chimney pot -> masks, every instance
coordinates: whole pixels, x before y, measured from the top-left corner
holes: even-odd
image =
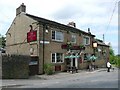
[[[88,28],[88,29],[88,33],[90,33],[91,35],[90,28]]]
[[[72,22],[69,22],[67,25],[69,26],[76,27],[76,23]]]

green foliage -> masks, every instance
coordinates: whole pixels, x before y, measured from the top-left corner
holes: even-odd
[[[120,57],[116,55],[117,56],[110,55],[110,63],[120,68]]]
[[[111,64],[115,64],[115,56],[111,55],[110,56],[110,62]]]
[[[120,68],[120,56],[118,55],[115,56],[114,51],[111,46],[109,50],[110,58],[110,63]]]
[[[71,42],[67,42],[67,48],[71,48],[72,46]]]
[[[51,64],[44,64],[44,68],[45,74],[50,75],[54,74],[53,73],[53,68],[52,70],[53,65]]]
[[[115,56],[116,63],[115,64],[116,66],[120,68],[120,56]]]
[[[116,60],[115,62],[115,56],[114,51],[111,46],[109,49],[110,61],[111,64],[115,64]]]
[[[81,45],[80,43],[80,48],[83,48],[84,46],[85,45]]]
[[[4,38],[2,35],[2,48],[5,48],[6,44],[5,36]]]
[[[113,51],[112,47],[110,47],[109,52],[110,55],[114,56],[115,54],[114,53],[114,49]]]
[[[6,38],[4,36],[0,36],[0,47],[5,48],[6,44]]]

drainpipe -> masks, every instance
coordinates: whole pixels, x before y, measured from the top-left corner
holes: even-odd
[[[39,28],[39,30],[38,35],[39,33],[38,37],[39,35],[38,40],[38,54],[39,58],[38,63],[39,71],[40,69],[40,63],[39,65],[40,61],[40,22],[38,22]]]
[[[45,26],[47,25],[43,24],[43,75],[44,73],[44,62],[45,50],[45,42],[44,44],[45,38]]]

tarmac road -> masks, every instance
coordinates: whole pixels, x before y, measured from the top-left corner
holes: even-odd
[[[108,69],[102,69],[96,70],[92,72],[90,72],[86,71],[72,74],[65,72],[67,73],[60,73],[60,74],[47,77],[43,76],[44,78],[45,79],[40,78],[42,79],[37,79],[21,80],[3,80],[3,87],[6,88],[21,88],[21,90],[24,90],[24,88],[28,88],[32,90],[34,90],[31,88],[118,88],[118,70],[116,67],[115,70],[110,72],[105,71]]]

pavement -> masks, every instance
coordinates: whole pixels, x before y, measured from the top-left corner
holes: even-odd
[[[72,72],[58,72],[52,75],[48,75],[44,74],[45,75],[40,75],[30,76],[29,80],[30,78],[30,80],[34,79],[32,80],[37,79],[48,80],[53,79],[66,78],[64,77],[74,76],[78,74],[82,74],[93,73],[103,71],[107,71],[107,68],[100,68],[93,71],[83,70],[78,70],[78,73],[74,72],[72,75]]]
[[[93,71],[83,70],[78,70],[78,73],[74,72],[73,74],[70,72],[59,72],[52,75],[44,75],[46,74],[42,75],[38,75],[30,76],[29,79],[24,79],[28,81],[31,80],[45,80],[58,79],[68,77],[72,77],[77,75],[81,75],[93,73],[104,71],[108,72],[107,71],[107,68],[98,68],[98,69]],[[3,87],[4,88],[9,87],[13,87],[23,85],[27,82],[17,84],[9,83],[13,80],[15,81],[15,79],[9,79],[11,80],[0,80],[2,82],[2,86],[0,83],[0,88]],[[19,80],[21,80],[20,78]]]

